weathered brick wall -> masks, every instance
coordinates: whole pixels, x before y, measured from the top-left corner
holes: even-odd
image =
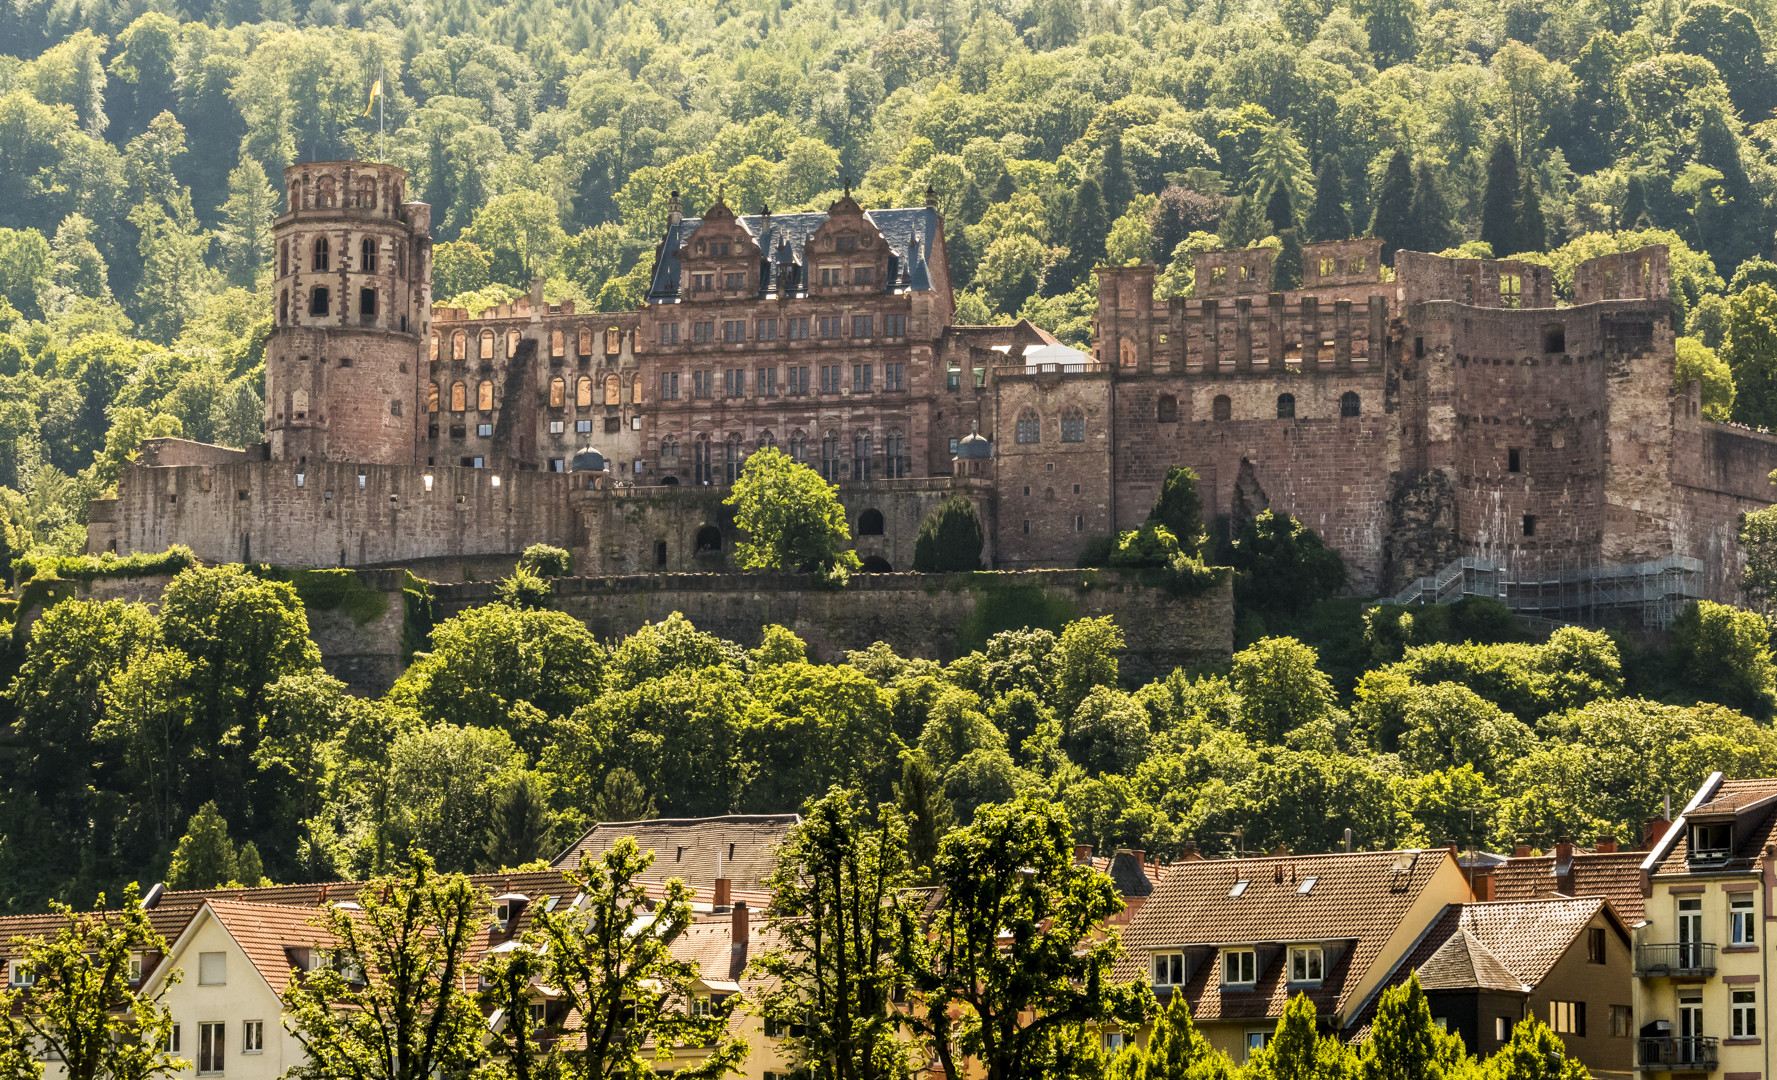
[[[1123,630],[1129,649],[1122,662],[1126,679],[1147,680],[1182,666],[1227,660],[1233,647],[1232,591],[1228,581],[1195,596],[1175,596],[1163,588],[1142,584],[1136,576],[1104,571],[1054,570],[970,575],[861,575],[837,592],[810,588],[805,578],[681,575],[562,579],[555,583],[556,607],[577,617],[601,638],[615,639],[680,611],[699,628],[749,646],[758,645],[765,624],[785,625],[802,637],[821,661],[836,661],[846,652],[885,640],[902,655],[948,660],[976,647],[999,630],[1036,625],[1058,630],[1071,619],[1110,615]],[[491,601],[493,585],[477,583],[434,587],[439,618]]]
[[[999,502],[998,567],[1012,569],[1075,564],[1082,547],[1091,539],[1112,533],[1116,511],[1111,464],[1113,439],[1112,376],[1108,371],[1078,373],[1008,374],[1004,368],[996,377],[995,471]],[[1017,441],[1018,418],[1027,414],[1036,417],[1039,442],[1024,445]],[[1063,442],[1062,421],[1069,414],[1078,414],[1084,425],[1082,442]]]
[[[1777,436],[1701,421],[1697,387],[1693,382],[1677,423],[1677,440],[1680,447],[1674,472],[1677,512],[1673,527],[1676,550],[1702,560],[1706,594],[1725,600],[1739,597],[1738,580],[1744,561],[1737,540],[1739,514],[1764,509],[1777,501],[1777,490],[1768,477],[1777,466]]]
[[[105,512],[113,518],[117,553],[159,552],[176,543],[186,544],[205,562],[257,561],[295,566],[338,565],[361,566],[431,558],[517,553],[533,542],[572,546],[576,527],[567,474],[310,462],[306,465],[278,462],[125,470],[117,499]]]

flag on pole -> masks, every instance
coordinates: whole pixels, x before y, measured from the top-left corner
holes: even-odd
[[[362,116],[368,116],[377,99],[382,93],[382,79],[375,80],[371,89],[365,110]]]

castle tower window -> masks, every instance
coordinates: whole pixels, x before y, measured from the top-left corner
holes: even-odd
[[[789,444],[789,454],[792,460],[803,465],[807,465],[807,437],[804,431],[796,430],[791,434]]]
[[[860,515],[858,521],[858,536],[879,536],[884,535],[884,517],[879,510],[871,508],[863,511]]]
[[[279,276],[284,276],[289,274],[289,242],[286,240],[279,242]]]
[[[852,475],[854,480],[866,482],[872,480],[872,435],[866,431],[860,431],[854,435],[854,449]]]
[[[335,182],[332,176],[322,176],[316,181],[315,190],[315,205],[317,209],[329,209],[335,207]]]
[[[307,390],[297,389],[292,396],[291,411],[295,419],[305,419],[309,404],[309,395]]]
[[[466,332],[459,330],[453,334],[451,356],[452,360],[466,360],[467,340]]]
[[[1361,414],[1361,398],[1356,392],[1348,391],[1341,396],[1340,405],[1340,414],[1342,418],[1358,418]]]
[[[612,356],[620,354],[621,350],[621,330],[615,326],[611,326],[604,331],[605,351],[607,355]]]
[[[1542,338],[1543,342],[1543,352],[1549,354],[1557,354],[1566,352],[1565,337],[1565,326],[1560,324],[1552,324],[1543,328]]]
[[[466,411],[466,386],[464,382],[459,381],[452,383],[450,405],[451,411],[459,413]]]
[[[759,450],[774,449],[777,447],[776,437],[770,430],[766,430],[759,435],[758,446]]]
[[[290,211],[296,211],[303,208],[303,186],[301,180],[296,180],[291,183],[288,191],[287,206]]]
[[[609,406],[617,406],[620,402],[620,379],[617,373],[613,372],[607,375],[604,381],[604,405]]]
[[[551,380],[549,387],[549,408],[561,408],[565,406],[566,390],[565,380],[560,377],[556,377]]]
[[[644,397],[643,390],[644,382],[641,374],[638,372],[631,377],[631,405],[639,405],[643,403]]]
[[[289,317],[288,312],[289,294],[287,289],[281,291],[280,295],[279,314],[278,320],[280,324],[284,324],[288,322]]]
[[[316,316],[327,316],[330,312],[330,297],[329,290],[324,287],[317,287],[311,291],[310,302],[310,314]]]
[[[1212,410],[1212,418],[1217,421],[1226,421],[1231,419],[1231,398],[1226,395],[1218,395],[1213,399]]]
[[[377,294],[375,289],[360,289],[359,313],[362,319],[374,319],[377,312]]]
[[[820,475],[829,482],[836,482],[840,477],[840,457],[838,432],[829,429],[823,436],[821,450]]]
[[[1015,426],[1015,443],[1023,445],[1034,445],[1040,443],[1040,434],[1041,422],[1035,411],[1030,409],[1025,409],[1019,413]]]
[[[440,341],[436,334],[429,335],[429,360],[434,363],[439,359],[440,347]]]
[[[377,269],[377,242],[372,238],[366,238],[361,241],[359,270],[364,273],[375,273]]]
[[[1296,415],[1296,402],[1293,394],[1284,393],[1277,396],[1276,413],[1278,419],[1294,419]]]
[[[660,456],[663,461],[677,462],[679,455],[679,445],[676,436],[667,436],[662,439],[660,446]]]
[[[884,464],[886,477],[892,479],[902,478],[908,475],[908,462],[905,456],[905,437],[899,429],[891,429],[885,440]]]
[[[483,360],[490,360],[494,358],[495,340],[495,333],[490,329],[484,329],[479,336],[479,358]]]
[[[437,413],[439,410],[439,385],[435,382],[428,383],[427,408],[428,413]]]
[[[1156,412],[1157,423],[1176,423],[1178,419],[1178,401],[1173,395],[1160,395],[1157,401]]]
[[[576,405],[581,408],[590,407],[592,403],[593,385],[591,378],[583,375],[577,380],[576,389]]]
[[[550,353],[552,357],[557,358],[563,357],[565,353],[565,341],[564,332],[559,329],[551,330],[550,343]]]
[[[374,209],[377,203],[376,180],[372,177],[364,177],[359,180],[357,205],[361,208]]]
[[[1061,442],[1066,443],[1083,443],[1085,438],[1085,419],[1082,411],[1076,407],[1070,407],[1063,412],[1061,422]]]
[[[737,433],[731,433],[727,440],[725,454],[725,478],[727,484],[732,485],[738,480],[744,457],[741,436]]]
[[[392,399],[390,403],[391,415],[398,417],[402,415],[401,403],[399,399]]]
[[[699,434],[694,443],[694,483],[708,486],[712,481],[712,448],[708,434]]]
[[[312,271],[328,271],[330,267],[330,244],[328,239],[324,237],[315,239],[312,250]]]
[[[583,357],[590,356],[593,351],[593,340],[592,333],[589,327],[581,327],[578,332],[577,343],[577,355]]]
[[[1522,535],[1526,537],[1534,537],[1536,534],[1536,528],[1537,520],[1536,515],[1527,514],[1522,517]]]
[[[486,412],[491,411],[494,406],[494,383],[490,380],[482,380],[479,384],[477,390],[477,407],[479,411]]]
[[[520,338],[520,333],[516,330],[510,330],[506,336],[506,356],[510,358],[514,357],[516,353]]]
[[[1521,448],[1508,448],[1508,473],[1518,473],[1522,471]]]

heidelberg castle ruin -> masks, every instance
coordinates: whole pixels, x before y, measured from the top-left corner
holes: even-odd
[[[1088,540],[1140,525],[1173,463],[1197,470],[1206,514],[1223,531],[1268,507],[1297,516],[1345,556],[1356,593],[1390,593],[1465,556],[1548,576],[1576,567],[1687,560],[1701,596],[1736,595],[1738,513],[1767,505],[1777,439],[1703,419],[1697,384],[1673,388],[1674,340],[1664,247],[1602,257],[1577,268],[1574,305],[1557,308],[1548,267],[1400,252],[1390,278],[1374,238],[1305,246],[1303,287],[1274,293],[1266,249],[1198,255],[1195,299],[1155,300],[1153,266],[1101,269],[1092,355],[1073,352],[1033,325],[955,326],[942,219],[933,207],[865,211],[847,194],[824,212],[739,217],[720,200],[697,220],[671,205],[644,305],[622,313],[579,312],[532,295],[480,313],[432,306],[430,207],[406,200],[404,170],[388,165],[331,161],[287,168],[288,211],[276,220],[276,325],[266,350],[265,445],[244,452],[175,440],[153,441],[91,516],[89,550],[125,554],[188,544],[204,561],[263,561],[294,566],[406,565],[442,581],[496,573],[532,542],[569,547],[583,575],[727,569],[735,530],[720,501],[748,452],[776,445],[836,483],[868,569],[909,570],[919,522],[953,491],[976,502],[988,534],[987,564],[1001,568],[1070,567]]]

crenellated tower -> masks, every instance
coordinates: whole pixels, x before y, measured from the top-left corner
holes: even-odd
[[[406,171],[393,165],[340,161],[295,164],[286,169],[287,211],[274,222],[277,321],[266,352],[266,426],[273,460],[413,464],[423,451],[424,351],[430,324],[430,206],[405,200]]]

